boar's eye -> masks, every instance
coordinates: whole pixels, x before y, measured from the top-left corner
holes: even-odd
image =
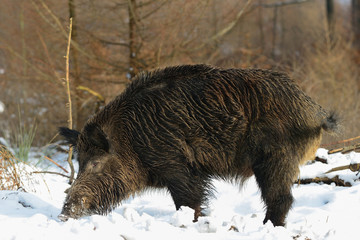
[[[93,172],[97,172],[101,171],[103,164],[101,161],[95,160],[97,161],[91,161],[88,166],[88,169],[89,171],[95,173]]]
[[[82,197],[81,200],[81,204],[83,208],[85,207],[88,200],[87,197]]]
[[[98,161],[93,161],[92,163],[91,161],[91,166],[92,170],[98,170],[96,171],[100,170],[101,166],[100,162]]]

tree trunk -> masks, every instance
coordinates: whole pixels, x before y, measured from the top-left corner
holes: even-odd
[[[352,0],[352,26],[354,34],[354,46],[358,49],[356,50],[360,50],[360,0]]]
[[[260,44],[261,52],[263,55],[265,48],[265,38],[263,22],[263,9],[262,4],[263,6],[263,0],[258,0],[259,4],[258,17],[258,24],[260,36]]]
[[[277,5],[274,9],[273,24],[273,31],[272,36],[273,34],[272,43],[272,51],[271,55],[274,60],[277,56],[277,23],[278,13],[278,9]]]
[[[25,39],[25,30],[24,13],[24,7],[22,3],[20,14],[20,27],[21,33],[22,51],[22,57],[25,61],[27,58],[27,53]],[[27,74],[27,64],[24,60],[23,62],[23,75],[26,76]]]
[[[137,9],[136,0],[128,0],[128,4],[129,24],[129,77],[130,79],[136,75],[139,71],[139,64],[137,60],[138,49],[137,38],[138,40],[137,31],[137,20],[138,22],[137,13]]]
[[[328,32],[331,46],[334,40],[335,24],[335,9],[334,0],[326,0],[326,14],[327,18]]]

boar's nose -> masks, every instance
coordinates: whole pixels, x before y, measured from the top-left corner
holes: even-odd
[[[66,222],[69,218],[70,217],[66,215],[61,213],[61,214],[58,215],[58,219],[59,219],[64,222]]]

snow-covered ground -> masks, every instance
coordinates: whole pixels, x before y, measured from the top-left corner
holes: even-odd
[[[4,112],[5,108],[4,102],[3,104],[0,100],[0,113]]]
[[[57,217],[61,210],[65,195],[64,190],[69,187],[66,178],[60,176],[47,174],[33,174],[27,179],[25,188],[28,192],[20,191],[0,191],[0,239],[60,239],[64,240],[77,239],[192,239],[296,239],[314,240],[319,239],[360,239],[359,229],[360,225],[360,185],[359,176],[349,170],[344,170],[326,175],[332,177],[339,174],[341,178],[351,182],[352,187],[340,187],[324,184],[294,185],[293,190],[295,202],[287,218],[287,223],[285,227],[275,227],[269,222],[265,225],[261,224],[264,218],[264,207],[254,178],[250,179],[243,188],[221,181],[214,181],[217,190],[216,197],[211,200],[207,217],[200,217],[198,223],[193,223],[193,210],[185,207],[176,212],[170,196],[166,191],[154,191],[146,192],[125,201],[117,209],[107,216],[97,216],[85,217],[79,220],[59,221]],[[360,162],[360,153],[340,154],[327,155],[326,150],[320,148],[317,154],[328,159],[328,165],[319,162],[301,167],[301,177],[315,177],[334,167]],[[46,162],[37,165],[37,170],[62,171],[53,166],[47,166]],[[66,155],[58,154],[52,157],[65,167]],[[33,162],[38,162],[39,156],[32,156]],[[36,170],[23,166],[30,172]]]

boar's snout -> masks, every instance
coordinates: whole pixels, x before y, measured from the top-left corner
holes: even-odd
[[[62,213],[58,215],[58,219],[62,221],[62,222],[66,222],[70,217]]]

